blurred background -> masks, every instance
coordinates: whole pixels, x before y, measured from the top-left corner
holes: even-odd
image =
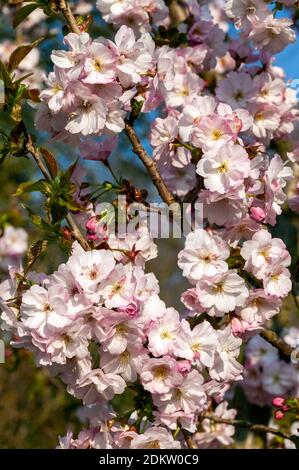
[[[30,353],[12,349],[7,343],[5,364],[0,364],[0,448],[54,448],[57,444],[57,436],[66,434],[68,428],[76,432],[80,426],[77,415],[79,403],[65,392],[65,387],[60,381],[49,376],[45,370],[37,369]],[[33,87],[42,88],[42,72],[51,70],[50,51],[61,48],[63,36],[59,19],[45,19],[40,10],[36,11],[16,30],[11,26],[15,6],[9,6],[8,2],[0,1],[0,60],[6,62],[12,49],[23,42],[31,42],[40,37],[47,36],[39,48],[41,55],[33,56],[27,65],[28,69],[19,70],[20,74],[25,75],[28,70],[34,69],[34,75],[28,79]],[[14,197],[18,185],[25,181],[38,179],[40,175],[30,160],[23,157],[9,157],[0,164],[0,229],[7,222],[16,227],[22,227],[28,231],[31,243],[39,238],[38,229],[31,224],[22,204],[29,205],[35,213],[39,213],[41,205],[40,200],[35,196]],[[176,255],[181,248],[183,240],[163,240],[157,240],[159,254],[159,258],[148,263],[147,270],[155,272],[160,282],[162,299],[170,306],[180,309],[179,294],[187,287],[177,267]],[[158,195],[150,184],[147,174],[130,150],[124,135],[109,161],[116,174],[134,182],[139,189],[146,188],[150,193],[150,200],[159,201]],[[298,223],[294,215],[286,214],[280,218],[274,234],[282,238],[296,258]],[[299,78],[297,57],[299,44],[289,47],[277,57],[276,65],[283,67],[289,80]],[[47,141],[47,148],[57,155],[60,166],[66,168],[78,155],[77,150],[65,145],[49,143],[47,136],[40,132],[37,136],[39,144]],[[41,257],[34,269],[50,274],[64,259],[65,255],[54,242],[46,257]],[[269,410],[251,406],[250,412],[243,394],[240,390],[236,395],[236,399],[243,415],[259,422],[267,421],[269,417]],[[84,162],[85,181],[101,182],[110,178],[104,167],[98,162]],[[146,148],[150,151],[146,140],[154,114],[142,115],[138,123],[137,130]],[[291,296],[284,302],[279,328],[292,323],[295,310]],[[108,26],[104,25],[97,13],[93,10],[94,20],[91,32],[94,36],[102,35],[108,37],[112,34]],[[9,133],[11,125],[0,108],[0,147],[2,143],[2,132]],[[28,105],[24,111],[26,124],[34,133],[34,108]],[[245,440],[245,435],[242,431],[238,436],[240,446],[250,445]],[[80,8],[84,10],[85,3],[87,7],[95,2],[80,2]],[[0,271],[0,282],[6,277],[6,273]],[[10,340],[0,332],[0,339]]]

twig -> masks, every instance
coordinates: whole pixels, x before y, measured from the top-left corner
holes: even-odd
[[[38,150],[34,145],[32,139],[29,134],[27,137],[27,144],[26,146],[27,150],[32,156],[43,175],[47,181],[52,180]],[[84,238],[81,232],[73,218],[73,217],[69,212],[66,216],[66,219],[72,231],[74,238],[79,242],[83,249],[87,251],[91,249],[88,243]]]
[[[133,151],[143,163],[149,174],[163,201],[169,205],[174,205],[173,213],[178,212],[179,206],[173,195],[167,187],[154,161],[147,153],[143,147],[137,135],[130,119],[126,119],[125,126],[125,132],[132,145]],[[263,330],[261,336],[280,351],[282,356],[288,359],[294,350],[277,336],[276,333],[270,330]],[[80,34],[81,32],[69,5],[66,0],[58,0],[57,7],[63,14],[72,32]],[[69,213],[66,218],[73,232],[75,237],[85,249],[89,249],[89,245],[83,237],[75,222]],[[196,186],[184,197],[184,202],[195,202],[199,190],[202,189],[202,179],[198,178]],[[170,9],[173,8],[176,13],[181,15],[184,11],[178,1],[172,0],[168,2]],[[40,159],[34,157],[39,167],[44,175],[45,167]],[[175,19],[175,14],[171,21],[184,21],[183,16]]]
[[[260,334],[261,338],[262,337],[273,346],[278,349],[284,359],[289,360],[292,353],[293,353],[294,349],[283,340],[273,331],[268,329],[264,329]]]
[[[169,205],[173,204],[178,205],[178,204],[174,197],[167,187],[161,176],[156,164],[153,160],[147,153],[143,147],[136,133],[134,128],[130,122],[127,119],[125,125],[125,130],[126,134],[132,145],[133,152],[136,154],[143,163],[147,170],[163,201]]]
[[[57,2],[57,6],[58,10],[62,13],[68,24],[72,32],[79,34],[81,34],[81,33],[80,29],[72,12],[68,2],[65,0],[58,0]]]
[[[168,5],[170,20],[171,18],[171,25],[175,27],[181,23],[186,20],[187,15],[186,10],[183,6],[181,1],[177,0],[167,0],[166,3]]]
[[[28,152],[29,153],[30,153],[37,164],[40,170],[47,181],[51,179],[49,175],[46,167],[41,158],[40,154],[36,148],[33,143],[32,138],[29,134],[27,137],[27,141],[26,148]]]
[[[184,437],[186,444],[189,449],[197,449],[197,447],[194,442],[192,438],[192,435],[187,431],[181,428],[181,431]]]
[[[276,429],[272,427],[261,424],[253,424],[244,420],[225,419],[216,417],[213,415],[207,414],[203,414],[202,417],[204,419],[208,419],[216,423],[221,423],[247,429],[253,432],[261,432],[270,433],[282,438],[287,439],[293,442],[298,449],[299,443],[299,437]]]
[[[68,213],[66,216],[66,219],[71,229],[72,233],[72,234],[74,237],[79,243],[85,251],[89,251],[90,249],[90,247],[88,243],[84,238],[73,217],[72,214]]]

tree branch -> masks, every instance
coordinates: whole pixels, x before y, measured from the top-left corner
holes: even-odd
[[[181,431],[184,437],[186,444],[189,449],[197,449],[197,447],[193,441],[192,436],[189,432],[184,429],[181,428]]]
[[[180,0],[167,0],[166,3],[168,7],[169,11],[169,14],[172,26],[177,26],[181,23],[186,20],[187,15],[186,11],[186,7],[184,6]]]
[[[27,150],[32,156],[40,170],[47,181],[52,180],[38,150],[33,143],[32,138],[29,134],[27,137],[28,141],[26,146]],[[73,218],[72,214],[68,213],[66,216],[66,219],[72,231],[74,238],[79,242],[83,249],[87,251],[90,250],[90,246],[83,236],[74,219]]]
[[[294,350],[294,349],[283,340],[273,331],[268,329],[264,329],[260,334],[260,336],[264,338],[266,341],[279,350],[280,353],[283,358],[289,361],[290,357]]]
[[[147,153],[143,147],[138,137],[132,124],[126,119],[125,126],[125,132],[132,145],[133,152],[137,155],[142,162],[146,168],[150,176],[162,199],[166,204],[170,205],[174,204],[178,204],[174,197],[167,187],[161,176],[156,164],[153,160]]]
[[[261,424],[253,424],[248,422],[244,420],[224,419],[216,417],[213,415],[207,413],[202,415],[203,419],[208,419],[215,423],[221,423],[247,429],[253,432],[261,432],[270,433],[282,438],[287,439],[291,441],[295,444],[297,449],[299,446],[299,437],[276,429],[272,427]]]
[[[62,13],[68,24],[68,25],[72,32],[79,34],[81,34],[81,33],[80,29],[72,12],[68,2],[65,0],[58,0],[57,2],[57,6],[58,10]]]
[[[153,159],[147,154],[140,141],[130,120],[127,119],[125,123],[125,132],[132,145],[133,151],[143,163],[149,174],[163,201],[168,205],[179,205],[167,187]],[[270,330],[263,330],[260,335],[267,341],[279,350],[282,356],[288,360],[294,350],[290,346],[277,336],[276,333]],[[79,34],[81,33],[80,29],[72,12],[68,2],[65,0],[57,0],[57,9],[63,14],[72,32]],[[175,0],[171,0],[167,2],[169,9],[172,23],[177,24],[185,20],[186,16],[185,10],[182,6],[180,1]],[[83,237],[71,214],[66,217],[75,237],[84,249],[89,249],[89,245]],[[201,178],[198,178],[196,186],[185,195],[184,202],[194,203],[197,197],[199,191],[203,186]],[[45,166],[39,156],[34,155],[28,150],[34,157],[40,169],[44,175]]]

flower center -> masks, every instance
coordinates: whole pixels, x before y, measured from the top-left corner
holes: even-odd
[[[160,444],[158,440],[153,440],[155,441],[150,441],[146,446],[147,449],[160,449]]]
[[[226,173],[229,169],[229,165],[228,161],[224,161],[218,166],[217,171],[217,172],[222,174]]]
[[[241,90],[237,90],[234,97],[235,97],[235,100],[238,101],[242,100],[244,98],[244,94]]]
[[[161,381],[165,379],[167,375],[167,369],[165,367],[161,366],[159,367],[157,367],[154,372],[154,377],[156,380]]]
[[[163,330],[160,335],[161,339],[167,340],[171,340],[173,337],[173,335],[167,330]]]
[[[94,62],[94,68],[96,72],[101,72],[103,69],[103,65],[101,61],[99,61],[101,60],[97,58]]]
[[[219,140],[222,137],[223,133],[219,130],[215,129],[215,131],[214,129],[211,135],[211,139],[215,141]]]

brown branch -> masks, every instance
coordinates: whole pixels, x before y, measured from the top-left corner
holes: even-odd
[[[174,197],[167,187],[161,176],[156,164],[153,160],[147,153],[143,147],[138,137],[132,124],[126,119],[125,126],[125,131],[128,138],[132,145],[133,152],[137,155],[142,162],[146,168],[149,174],[163,201],[170,206],[173,204],[178,205],[178,204]]]
[[[30,153],[46,180],[48,181],[52,180],[38,150],[35,146],[30,135],[27,135],[27,143],[26,147],[29,154]],[[83,236],[74,219],[71,213],[66,214],[66,219],[72,231],[74,238],[79,242],[83,249],[87,251],[90,250],[90,246]]]
[[[278,349],[280,353],[283,358],[289,361],[290,357],[293,353],[294,349],[283,340],[273,331],[268,329],[264,329],[260,334],[260,336],[273,346]]]
[[[181,431],[184,437],[186,444],[189,449],[197,449],[197,447],[194,442],[192,438],[192,436],[189,432],[184,429],[181,428]]]
[[[194,204],[196,201],[198,197],[199,193],[201,189],[204,189],[203,180],[202,176],[196,175],[196,184],[184,197],[183,202],[185,203],[189,203]]]
[[[30,153],[35,161],[41,172],[47,181],[51,180],[47,170],[47,169],[40,155],[40,154],[36,148],[33,143],[32,138],[29,134],[27,137],[27,141],[26,148],[28,152],[29,153]]]
[[[58,0],[57,2],[57,6],[58,10],[62,13],[68,24],[68,25],[72,32],[79,34],[81,34],[81,33],[80,29],[72,12],[68,2],[65,0]]]
[[[207,413],[202,415],[202,419],[208,419],[215,423],[221,423],[247,429],[253,432],[261,432],[270,433],[282,438],[287,439],[293,442],[298,449],[299,443],[299,437],[276,429],[272,427],[261,424],[253,424],[244,420],[225,419],[219,418]]]
[[[187,17],[186,8],[182,3],[180,0],[169,0],[165,3],[168,5],[170,19],[171,21],[171,25],[175,27],[176,26],[185,21]]]

